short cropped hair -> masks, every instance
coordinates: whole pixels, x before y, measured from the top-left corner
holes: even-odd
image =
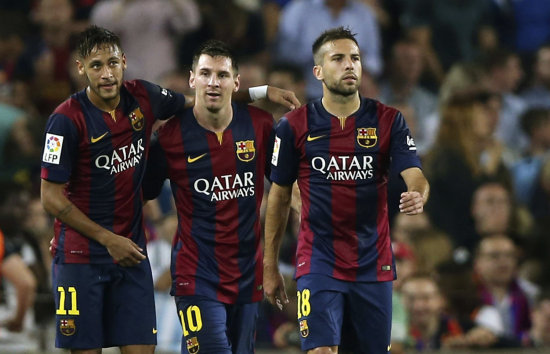
[[[120,38],[113,32],[107,29],[94,25],[90,26],[81,33],[77,45],[78,54],[81,58],[85,58],[90,55],[90,54],[94,48],[110,47],[112,48],[117,47],[122,50],[120,42]]]
[[[208,40],[201,45],[195,52],[193,56],[192,65],[191,70],[194,71],[201,55],[205,54],[214,57],[225,57],[230,59],[232,64],[232,68],[235,76],[238,72],[238,63],[236,57],[230,47],[225,43],[221,41],[217,40]]]
[[[541,127],[541,126],[550,121],[550,110],[546,108],[536,107],[537,108],[532,108],[523,113],[520,118],[520,125],[522,130],[530,137],[532,137],[535,131]]]
[[[330,42],[341,39],[347,39],[352,40],[359,48],[359,45],[355,37],[357,35],[351,32],[351,30],[342,26],[334,28],[325,31],[316,39],[312,46],[312,50],[315,64],[317,65],[322,63],[323,58],[320,49],[325,43]]]

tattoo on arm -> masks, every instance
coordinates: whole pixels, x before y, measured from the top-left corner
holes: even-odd
[[[59,218],[64,216],[68,214],[72,209],[72,204],[69,204],[59,212],[56,216],[56,218]]]

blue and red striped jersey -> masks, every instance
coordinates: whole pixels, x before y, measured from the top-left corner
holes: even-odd
[[[357,112],[346,118],[338,118],[327,112],[319,99],[291,112],[281,119],[277,127],[272,159],[271,181],[280,185],[291,185],[297,178],[302,200],[301,219],[296,258],[296,277],[311,273],[323,274],[346,281],[387,281],[395,279],[395,264],[391,248],[388,218],[387,193],[387,184],[390,168],[397,173],[411,167],[420,167],[420,161],[416,154],[416,147],[401,113],[374,100],[363,98]]]
[[[102,111],[92,104],[88,98],[85,90],[76,93],[56,108],[47,121],[41,173],[43,179],[57,183],[66,183],[65,194],[69,200],[93,221],[116,234],[128,237],[144,249],[146,242],[142,214],[142,198],[141,185],[144,174],[153,123],[155,119],[167,119],[183,108],[185,101],[184,96],[145,81],[125,81],[120,92],[121,100],[115,111],[111,113]],[[105,247],[78,232],[56,218],[54,228],[53,256],[65,263],[109,263],[114,261]]]
[[[260,209],[264,188],[264,177],[269,177],[269,166],[274,136],[274,122],[270,114],[252,106],[243,106],[233,103],[233,118],[228,127],[221,133],[215,133],[202,127],[195,118],[192,109],[187,109],[184,114],[169,121],[158,131],[158,144],[153,144],[147,170],[144,191],[146,199],[154,198],[160,189],[159,185],[169,177],[178,215],[178,228],[173,242],[172,261],[172,296],[201,295],[227,304],[256,302],[263,298],[262,280],[263,276],[260,215]]]

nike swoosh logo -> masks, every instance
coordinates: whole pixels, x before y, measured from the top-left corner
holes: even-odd
[[[155,334],[159,331],[157,329],[153,328],[152,331],[153,334]]]
[[[91,143],[95,143],[102,139],[104,137],[109,133],[107,132],[104,133],[104,134],[96,138],[92,137],[91,138]]]
[[[307,139],[308,142],[316,140],[321,138],[327,135],[313,136],[309,135],[308,134]]]
[[[203,154],[195,157],[188,156],[187,161],[189,162],[187,163],[192,163],[200,159],[206,155],[208,154],[206,153]]]

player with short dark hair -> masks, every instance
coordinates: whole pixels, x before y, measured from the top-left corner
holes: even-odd
[[[270,114],[255,107],[239,105],[231,102],[231,93],[239,88],[238,66],[234,56],[224,42],[208,41],[199,48],[195,55],[189,82],[195,90],[195,106],[186,110],[165,124],[158,132],[158,145],[152,146],[144,189],[145,199],[157,197],[165,178],[169,178],[177,209],[178,227],[173,243],[172,260],[172,285],[171,294],[175,296],[178,314],[183,328],[181,352],[230,353],[254,353],[254,341],[259,302],[263,299],[260,209],[264,187],[264,176],[269,176],[269,165],[274,135],[274,121]]]
[[[278,268],[278,254],[290,204],[292,184],[297,179],[302,200],[301,221],[296,258],[296,273],[298,294],[298,316],[303,350],[318,353],[338,352],[343,325],[348,324],[358,341],[357,346],[353,348],[355,353],[382,353],[390,350],[392,283],[396,276],[389,231],[387,199],[387,183],[390,170],[400,174],[409,189],[401,195],[400,211],[410,215],[421,213],[428,194],[428,184],[421,171],[415,145],[402,114],[395,109],[371,99],[360,97],[358,91],[361,75],[360,51],[352,33],[341,27],[324,32],[314,43],[313,53],[315,59],[314,74],[323,84],[323,97],[289,113],[278,122],[271,168],[272,185],[268,200],[265,231],[264,278],[265,294],[271,303],[287,302],[283,280]]]
[[[102,347],[119,346],[124,353],[153,353],[156,342],[156,325],[151,270],[146,256],[141,187],[153,124],[156,119],[167,119],[183,109],[186,100],[184,96],[143,80],[123,81],[126,60],[117,35],[111,31],[92,25],[82,33],[78,45],[80,55],[77,61],[79,74],[85,76],[88,82],[87,88],[74,94],[54,111],[47,121],[41,176],[41,198],[45,209],[56,217],[52,247],[53,259],[52,275],[56,309],[56,346],[69,349],[75,353],[98,353]],[[271,90],[280,101],[295,98],[286,90]]]

